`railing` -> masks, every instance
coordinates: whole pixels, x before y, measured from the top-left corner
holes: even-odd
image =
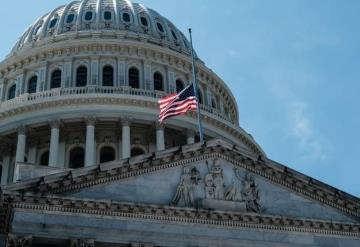
[[[84,95],[88,94],[107,95],[121,95],[140,96],[153,98],[158,99],[165,96],[168,93],[157,91],[153,91],[133,88],[124,86],[125,87],[109,87],[90,86],[86,87],[59,88],[54,89],[30,94],[26,93],[19,96],[13,99],[5,101],[0,103],[0,111],[4,110],[8,108],[16,107],[24,103],[36,102],[40,102],[43,100],[55,99],[72,95]],[[201,110],[212,114],[222,119],[227,121],[231,121],[228,116],[218,110],[206,105],[201,105]]]

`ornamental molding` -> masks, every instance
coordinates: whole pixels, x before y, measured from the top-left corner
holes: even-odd
[[[95,105],[104,104],[141,107],[149,107],[154,109],[158,109],[158,103],[154,101],[145,100],[132,98],[118,98],[103,97],[96,95],[98,97],[86,98],[72,98],[53,100],[49,97],[49,101],[25,105],[17,107],[13,109],[7,110],[0,112],[0,121],[2,120],[22,114],[47,109],[52,109],[55,107],[74,106],[85,105]],[[266,156],[264,152],[256,143],[255,145],[254,142],[248,134],[244,133],[245,132],[234,125],[226,123],[225,121],[210,113],[206,113],[202,115],[204,123],[210,125],[228,133],[232,136],[238,139],[245,144],[258,155]],[[186,115],[192,118],[196,118],[196,114],[192,112]],[[205,115],[206,114],[211,114],[211,116]]]
[[[343,223],[331,221],[304,219],[297,219],[285,217],[223,211],[183,208],[159,205],[150,205],[130,203],[120,203],[112,201],[78,200],[72,198],[60,197],[50,197],[16,196],[8,197],[5,199],[11,201],[13,209],[18,209],[49,214],[54,211],[57,214],[67,213],[89,215],[103,219],[112,219],[125,220],[123,219],[146,221],[152,221],[164,223],[164,221],[185,225],[189,224],[204,225],[208,227],[212,227],[230,229],[241,229],[245,228],[252,229],[260,229],[266,231],[297,232],[308,233],[312,233],[324,235],[336,235],[345,237],[360,238],[360,224]]]
[[[94,44],[92,39],[80,41],[76,40],[70,44],[57,43],[38,49],[34,48],[28,51],[19,53],[14,56],[8,58],[0,64],[0,77],[9,77],[14,76],[18,69],[22,69],[24,66],[33,68],[40,63],[55,61],[55,64],[51,64],[49,68],[50,69],[57,64],[61,67],[63,62],[59,63],[59,60],[63,60],[67,58],[69,53],[73,55],[73,58],[86,56],[90,56],[94,53],[112,54],[112,56],[121,56],[127,59],[131,58],[144,60],[145,59],[152,63],[167,66],[172,66],[176,69],[186,74],[191,73],[191,59],[187,54],[183,54],[164,48],[153,45],[131,41],[127,41],[120,45],[109,40],[102,40],[104,44]],[[198,68],[197,79],[202,83],[207,85],[222,98],[224,99],[224,105],[231,105],[231,113],[237,117],[237,108],[236,101],[228,87],[223,80],[201,62],[197,63]]]
[[[245,155],[235,146],[231,145],[219,140],[213,140],[203,144],[199,143],[178,148],[177,150],[163,154],[161,152],[150,155],[145,161],[135,162],[131,159],[123,160],[116,164],[101,165],[92,169],[82,169],[61,173],[56,178],[49,176],[50,179],[47,183],[47,177],[32,180],[28,182],[10,185],[4,187],[4,192],[12,194],[16,191],[23,194],[33,193],[52,194],[57,194],[89,187],[114,181],[131,178],[169,168],[190,165],[195,162],[204,161],[211,159],[221,159],[233,164],[234,168],[242,168],[251,173],[263,177],[269,181],[303,196],[334,208],[354,217],[360,218],[360,201],[358,198],[337,190],[329,186],[304,175],[293,172],[288,168],[275,163],[269,159],[263,158],[255,159]]]

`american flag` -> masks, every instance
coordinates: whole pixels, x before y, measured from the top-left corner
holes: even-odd
[[[196,111],[197,109],[197,99],[194,92],[193,85],[191,84],[179,93],[177,94],[172,94],[160,99],[158,102],[159,102],[160,107],[159,122],[161,123],[166,119],[175,116],[182,115],[188,112],[189,111]]]

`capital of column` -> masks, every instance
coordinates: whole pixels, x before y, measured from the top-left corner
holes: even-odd
[[[132,119],[133,118],[129,117],[125,116],[127,117],[122,117],[120,120],[121,125],[124,126],[130,126]]]
[[[25,135],[27,130],[27,129],[25,125],[19,125],[16,129],[16,130],[19,136],[20,135]]]
[[[49,124],[52,130],[54,128],[59,128],[61,124],[61,120],[57,119],[54,119],[49,121]]]
[[[164,124],[162,124],[159,122],[155,122],[156,131],[157,130],[164,130]]]
[[[85,121],[87,126],[94,126],[96,122],[96,117],[92,116],[87,116],[86,118],[85,116]]]

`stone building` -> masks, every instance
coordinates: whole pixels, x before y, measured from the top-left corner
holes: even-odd
[[[4,61],[0,63],[0,148],[1,182],[0,225],[0,246],[192,246],[328,246],[345,247],[360,246],[360,203],[359,199],[271,160],[249,134],[240,127],[238,110],[235,99],[226,84],[198,58],[199,101],[204,125],[205,142],[200,142],[196,133],[197,121],[194,113],[170,119],[163,125],[158,124],[158,99],[165,95],[181,91],[191,80],[190,43],[173,23],[153,10],[126,0],[80,0],[61,6],[42,16],[26,30]]]

